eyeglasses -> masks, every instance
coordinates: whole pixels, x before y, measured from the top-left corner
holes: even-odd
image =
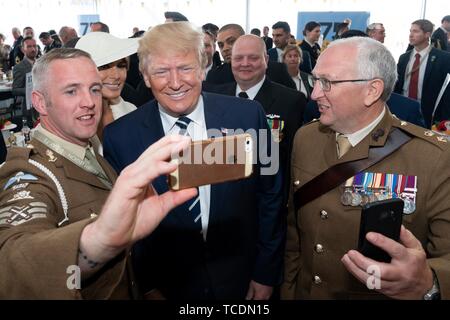
[[[333,84],[349,82],[361,82],[375,80],[373,79],[362,79],[342,80],[329,80],[325,78],[319,78],[312,76],[308,77],[308,81],[311,87],[314,87],[315,83],[319,80],[320,88],[324,91],[330,91],[331,89],[331,85]]]

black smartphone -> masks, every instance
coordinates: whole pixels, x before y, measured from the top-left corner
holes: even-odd
[[[363,255],[380,262],[391,262],[391,257],[385,251],[369,242],[366,238],[366,234],[369,232],[377,232],[396,241],[399,241],[402,219],[404,203],[402,199],[389,199],[366,204],[363,207],[361,217],[359,238],[358,249]]]

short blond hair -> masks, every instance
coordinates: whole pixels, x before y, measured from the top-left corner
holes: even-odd
[[[202,70],[206,69],[207,62],[207,58],[204,47],[204,35],[202,31],[190,23],[188,22],[172,22],[155,26],[145,33],[143,37],[139,41],[139,46],[138,51],[140,72],[144,73],[154,54],[165,55],[177,53],[181,53],[196,52],[198,63]]]
[[[296,51],[298,54],[300,58],[300,64],[303,60],[303,55],[302,51],[299,46],[295,45],[287,45],[283,51],[282,56],[283,63],[288,52],[292,51]]]

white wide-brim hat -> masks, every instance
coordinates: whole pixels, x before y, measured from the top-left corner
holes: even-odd
[[[102,32],[91,32],[80,38],[75,47],[76,48],[88,52],[91,56],[97,67],[99,67],[129,56],[137,52],[139,38],[132,38],[120,39],[108,33]]]

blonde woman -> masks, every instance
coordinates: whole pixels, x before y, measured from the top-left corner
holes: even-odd
[[[307,78],[312,76],[300,70],[300,65],[302,62],[302,50],[296,45],[290,44],[285,47],[282,55],[283,61],[286,65],[289,73],[296,85],[297,90],[303,93],[309,102],[312,89],[310,85]]]

